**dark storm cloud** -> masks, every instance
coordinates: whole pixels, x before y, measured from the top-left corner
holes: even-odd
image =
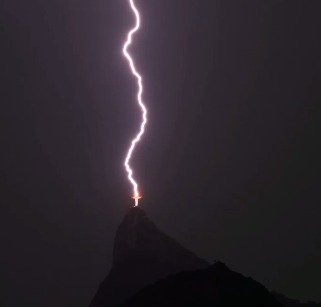
[[[258,279],[270,287],[293,297],[321,300],[318,286],[320,282],[320,158],[320,62],[318,1],[212,1],[176,0],[148,1],[138,0],[143,14],[143,29],[136,38],[133,52],[145,79],[145,99],[150,111],[150,121],[146,136],[133,161],[143,190],[145,210],[160,227],[206,259],[221,259],[234,269]],[[126,1],[41,1],[5,0],[0,4],[1,26],[1,154],[1,282],[0,303],[5,306],[87,306],[110,264],[115,229],[129,203],[130,190],[121,164],[129,141],[139,122],[139,113],[133,101],[135,84],[121,55],[121,47],[127,31],[133,20]]]

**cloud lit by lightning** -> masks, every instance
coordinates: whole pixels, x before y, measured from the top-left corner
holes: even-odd
[[[131,140],[130,146],[128,150],[124,164],[126,171],[128,175],[128,179],[133,187],[133,198],[135,201],[135,206],[138,206],[138,202],[141,197],[138,188],[138,184],[133,176],[133,171],[130,165],[130,161],[133,153],[137,144],[140,140],[145,131],[145,126],[147,122],[147,110],[144,103],[142,99],[143,89],[143,82],[142,77],[137,70],[133,59],[128,51],[128,47],[131,45],[133,36],[140,28],[140,16],[139,12],[134,3],[134,0],[128,0],[130,6],[134,14],[136,19],[136,23],[134,27],[130,30],[128,34],[127,39],[123,47],[123,54],[128,61],[131,71],[137,80],[138,91],[137,94],[137,102],[141,110],[142,114],[142,120],[139,131],[135,138]]]

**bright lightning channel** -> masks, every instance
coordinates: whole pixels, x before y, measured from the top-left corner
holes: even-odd
[[[143,82],[142,77],[137,70],[133,59],[128,51],[128,47],[131,45],[133,36],[140,28],[140,15],[138,10],[134,3],[134,0],[128,0],[131,8],[134,14],[136,19],[136,23],[135,27],[130,30],[128,34],[127,39],[123,47],[123,54],[128,61],[132,74],[136,77],[138,86],[137,99],[138,104],[142,112],[142,120],[139,132],[131,142],[126,157],[124,164],[126,171],[128,175],[128,179],[133,187],[133,198],[135,201],[134,207],[138,206],[138,202],[141,196],[138,190],[138,184],[133,176],[133,171],[130,165],[130,161],[133,153],[137,144],[140,140],[145,131],[145,126],[147,122],[147,110],[144,103],[142,99],[143,89]]]

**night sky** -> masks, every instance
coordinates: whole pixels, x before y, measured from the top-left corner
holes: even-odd
[[[268,287],[294,298],[321,301],[321,162],[321,119],[320,0],[136,0],[142,15],[142,27],[131,50],[145,79],[145,100],[149,110],[149,122],[146,135],[135,153],[133,164],[142,189],[142,206],[150,218],[165,232],[208,261],[221,260],[234,270],[253,277]],[[138,129],[140,114],[135,102],[136,84],[121,53],[126,34],[135,21],[126,0],[1,0],[0,5],[0,90],[0,243],[0,307],[54,307],[87,306],[110,268],[115,231],[128,207],[133,204],[131,189],[122,165],[130,139]]]

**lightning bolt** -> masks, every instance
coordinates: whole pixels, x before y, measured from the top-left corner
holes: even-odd
[[[138,202],[141,197],[138,190],[138,184],[133,176],[133,171],[130,165],[130,161],[137,144],[140,140],[145,131],[145,126],[147,122],[147,110],[144,103],[142,99],[143,89],[143,82],[142,77],[137,70],[133,59],[128,51],[128,47],[131,45],[133,36],[140,28],[140,15],[138,10],[134,3],[134,0],[128,0],[131,8],[134,14],[136,19],[136,23],[134,27],[128,32],[127,39],[123,47],[123,56],[127,59],[132,73],[137,80],[138,91],[137,94],[137,102],[141,110],[142,114],[142,120],[139,132],[131,142],[125,159],[124,164],[129,180],[133,187],[133,198],[135,201],[135,207],[138,206]]]

